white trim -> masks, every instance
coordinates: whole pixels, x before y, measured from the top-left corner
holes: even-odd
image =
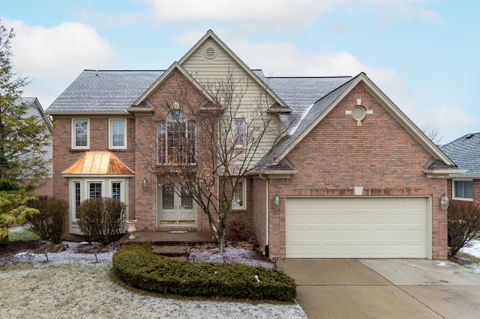
[[[345,98],[347,94],[361,82],[363,82],[371,92],[375,94],[388,111],[396,118],[403,127],[407,129],[418,142],[433,156],[441,160],[448,165],[455,165],[417,126],[378,88],[366,75],[366,74],[362,72],[354,78],[348,83],[348,87],[305,131],[277,158],[274,164],[277,164],[307,135]]]
[[[71,123],[71,149],[80,150],[88,150],[90,147],[90,118],[86,117],[73,117]],[[87,145],[85,146],[77,146],[76,143],[76,127],[75,123],[78,121],[87,121]]]
[[[243,210],[247,210],[247,180],[245,179],[243,179],[238,182],[242,183],[242,205],[240,206],[236,205],[235,201],[232,201],[232,210],[237,211]]]
[[[242,149],[246,147],[247,143],[248,135],[248,130],[246,120],[244,117],[240,117],[238,118],[234,118],[234,135],[233,137],[234,147],[238,149]],[[236,121],[238,120],[243,122],[244,132],[244,144],[237,144],[236,141],[237,141],[236,136]]]
[[[78,174],[63,174],[64,177],[73,178],[114,178],[116,177],[121,178],[134,177],[135,175],[130,174],[120,175],[100,174],[84,174],[86,175]]]
[[[267,92],[280,106],[285,107],[291,110],[283,100],[256,74],[225,44],[212,30],[208,30],[206,34],[180,59],[178,63],[182,65],[208,38],[212,38],[221,48],[227,52],[237,64],[239,64],[242,69],[254,79],[254,81],[267,91]]]
[[[473,179],[463,178],[455,178],[457,179],[452,179],[452,185],[451,183],[452,189],[452,200],[469,201],[473,201]],[[472,182],[472,196],[471,198],[463,197],[456,197],[455,190],[455,183],[457,182]]]
[[[167,79],[170,74],[176,69],[190,81],[206,98],[210,100],[210,102],[215,101],[211,96],[196,79],[193,78],[179,63],[175,61],[148,89],[139,97],[135,101],[132,105],[134,106],[128,109],[130,110],[134,110],[136,105],[137,106],[150,96],[150,95],[163,81]],[[151,111],[149,108],[144,111]]]
[[[108,129],[109,133],[108,134],[109,145],[108,146],[110,150],[126,150],[127,148],[127,119],[125,118],[109,118],[108,125]],[[124,137],[124,145],[122,146],[114,146],[113,143],[113,133],[112,128],[113,130],[112,122],[114,121],[123,121],[124,123],[124,127],[123,131]]]

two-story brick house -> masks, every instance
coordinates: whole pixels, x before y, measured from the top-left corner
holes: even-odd
[[[151,160],[161,163],[161,155],[175,145],[174,134],[168,131],[169,112],[165,112],[164,103],[174,103],[172,97],[179,87],[188,94],[189,103],[200,107],[209,101],[204,89],[205,84],[229,73],[250,80],[241,109],[248,116],[249,108],[260,95],[271,105],[264,111],[272,122],[271,131],[263,138],[249,175],[238,188],[233,209],[248,216],[260,246],[274,258],[327,257],[375,257],[447,258],[447,214],[440,206],[440,200],[447,192],[447,175],[458,170],[455,164],[415,126],[411,120],[363,73],[353,77],[266,77],[261,70],[251,69],[212,32],[208,31],[181,59],[166,70],[85,70],[53,103],[48,110],[54,121],[53,143],[54,195],[69,200],[70,210],[67,222],[70,233],[79,234],[75,219],[78,204],[88,197],[113,196],[127,203],[129,219],[136,219],[138,230],[160,231],[178,228],[205,231],[209,229],[206,218],[187,194],[179,194],[163,182],[164,178],[150,169]],[[181,132],[195,138],[195,128],[188,125],[189,115],[184,113],[186,120]],[[162,138],[152,137],[150,127],[158,125]],[[284,132],[280,141],[275,137]]]

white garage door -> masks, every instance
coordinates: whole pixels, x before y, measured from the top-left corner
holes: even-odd
[[[409,258],[425,258],[429,257],[428,249],[430,240],[429,235],[429,198],[288,198],[286,202],[286,258],[392,258],[396,257]]]

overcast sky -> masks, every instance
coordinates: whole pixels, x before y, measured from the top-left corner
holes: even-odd
[[[466,133],[480,131],[480,17],[480,1],[404,0],[229,0],[210,1],[180,0],[29,1],[2,1],[0,16],[2,23],[14,27],[17,35],[13,42],[14,60],[17,71],[31,79],[25,94],[38,97],[45,109],[66,88],[83,69],[164,69],[180,57],[211,27],[251,68],[263,68],[265,75],[355,75],[362,71],[366,72],[394,102],[422,128],[427,127],[439,131],[444,143]]]

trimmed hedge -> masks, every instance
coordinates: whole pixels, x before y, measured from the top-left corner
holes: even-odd
[[[292,301],[296,295],[296,286],[294,280],[281,271],[236,264],[195,263],[175,260],[153,254],[151,246],[140,245],[126,247],[113,255],[113,272],[120,280],[133,287],[168,295],[199,296],[209,297],[214,296],[263,300],[269,300]]]

